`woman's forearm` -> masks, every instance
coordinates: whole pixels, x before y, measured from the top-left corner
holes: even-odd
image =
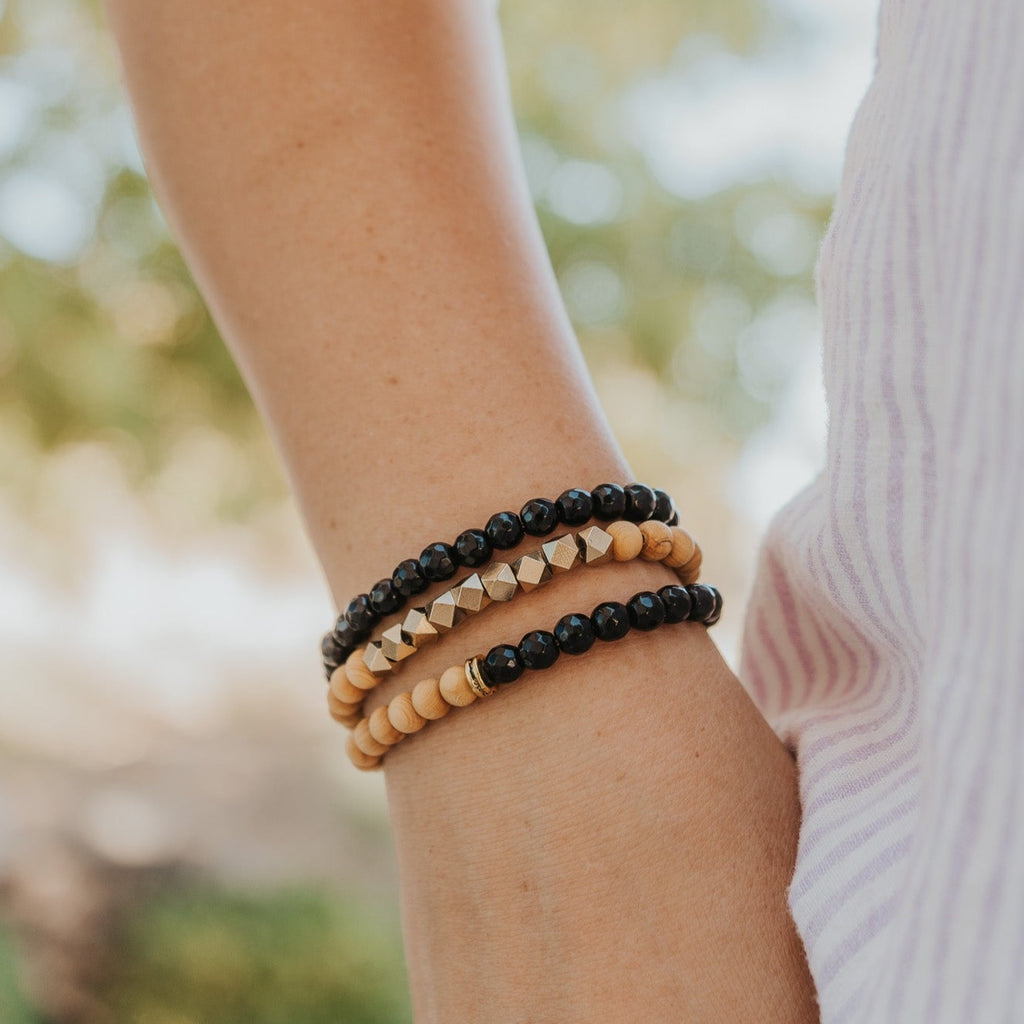
[[[279,445],[328,580],[339,602],[370,585],[401,559],[531,497],[629,476],[592,394],[559,295],[520,170],[494,9],[473,0],[312,0],[304,4],[109,1],[151,178],[187,259]],[[414,1003],[420,1024],[584,1020],[812,1021],[813,994],[785,902],[799,819],[793,765],[698,626],[685,626],[603,649],[438,723],[388,754],[387,773]],[[577,574],[466,626],[451,643],[417,657],[416,679],[456,657],[551,622],[564,612],[668,582],[667,569],[635,562]]]
[[[522,181],[493,14],[478,0],[447,2],[314,2],[284,5],[255,0],[134,4],[117,0],[110,5],[151,178],[187,260],[282,449],[313,538],[338,599],[364,587],[405,555],[412,539],[447,535],[455,522],[476,521],[495,500],[510,500],[509,478],[522,490],[559,488],[569,466],[580,480],[622,476],[622,465],[590,393]]]

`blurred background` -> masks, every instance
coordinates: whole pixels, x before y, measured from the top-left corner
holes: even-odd
[[[273,452],[149,191],[99,4],[82,0],[0,0],[0,1024],[401,1022],[409,1020],[382,780],[351,769],[325,709],[317,639],[334,614]],[[526,168],[561,288],[612,422],[639,475],[672,491],[706,552],[707,573],[730,598],[716,637],[733,664],[759,538],[773,512],[819,470],[825,429],[812,266],[838,181],[846,130],[872,69],[874,9],[856,0],[505,0],[500,11]]]

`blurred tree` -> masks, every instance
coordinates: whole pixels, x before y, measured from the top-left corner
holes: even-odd
[[[411,1018],[397,926],[358,907],[314,891],[298,890],[251,896],[214,889],[167,889],[151,900],[136,906],[118,944],[116,961],[95,996],[105,1010],[104,1024],[205,1021],[221,1024],[401,1024]]]
[[[525,163],[556,273],[588,359],[632,360],[653,369],[679,397],[705,406],[722,434],[740,439],[765,420],[786,376],[785,316],[811,303],[813,244],[828,213],[828,198],[807,195],[784,177],[731,184],[695,200],[677,195],[660,180],[644,138],[642,90],[677,77],[712,53],[751,54],[778,30],[758,0],[641,0],[626,7],[607,0],[505,0],[501,15]],[[182,435],[203,424],[249,444],[260,432],[250,402],[147,188],[97,3],[80,0],[10,0],[0,18],[0,376],[0,427],[43,449],[84,438],[108,445],[137,482],[159,468]],[[245,478],[243,507],[282,486],[264,447],[258,447],[260,466]],[[758,330],[765,315],[775,330]]]
[[[31,1010],[24,998],[18,983],[14,945],[4,929],[0,926],[0,1024],[41,1024],[40,1018]]]

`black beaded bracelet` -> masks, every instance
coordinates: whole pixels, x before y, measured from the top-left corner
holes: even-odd
[[[722,596],[715,587],[704,584],[672,584],[655,591],[641,591],[625,603],[607,602],[598,605],[589,616],[578,613],[563,616],[551,631],[537,630],[526,633],[517,645],[499,644],[482,657],[473,657],[442,672],[439,678],[422,679],[411,692],[400,694],[365,718],[355,708],[348,710],[343,702],[328,700],[332,715],[352,729],[345,748],[355,767],[365,770],[377,768],[390,749],[409,735],[418,732],[431,721],[443,718],[453,709],[464,707],[495,692],[496,688],[514,682],[527,671],[550,669],[562,654],[579,655],[591,649],[597,641],[610,642],[621,639],[632,630],[651,631],[664,624],[691,621],[710,626],[717,622],[722,612]]]
[[[636,523],[657,519],[671,526],[680,521],[673,500],[665,491],[637,483],[624,486],[606,482],[589,491],[581,488],[569,488],[555,499],[537,498],[527,501],[518,514],[506,511],[493,514],[483,529],[468,529],[459,534],[453,544],[438,542],[428,545],[417,558],[401,561],[390,577],[379,580],[369,591],[352,599],[332,630],[323,637],[320,647],[327,679],[369,635],[381,618],[402,610],[409,599],[425,590],[430,584],[451,579],[461,567],[475,568],[488,563],[494,551],[514,548],[528,535],[540,537],[550,534],[561,525],[579,526],[594,518],[605,521],[623,518]]]
[[[655,592],[642,590],[625,603],[605,602],[597,606],[589,616],[582,613],[570,613],[559,619],[552,631],[536,630],[527,633],[517,645],[501,644],[494,647],[482,658],[472,659],[478,666],[479,676],[485,686],[491,688],[516,681],[526,670],[542,670],[551,667],[561,654],[579,655],[588,651],[597,641],[610,642],[621,639],[633,630],[649,632],[666,623],[698,622],[710,627],[720,619],[723,601],[719,589],[707,584],[669,584]]]

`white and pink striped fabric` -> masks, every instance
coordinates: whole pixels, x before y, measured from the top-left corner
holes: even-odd
[[[972,1024],[1024,1020],[1024,0],[882,0],[876,73],[853,124],[841,189],[817,267],[824,322],[824,372],[830,412],[827,469],[779,514],[765,540],[746,625],[741,675],[777,732],[797,754],[804,817],[790,902],[818,988],[824,1024]]]

